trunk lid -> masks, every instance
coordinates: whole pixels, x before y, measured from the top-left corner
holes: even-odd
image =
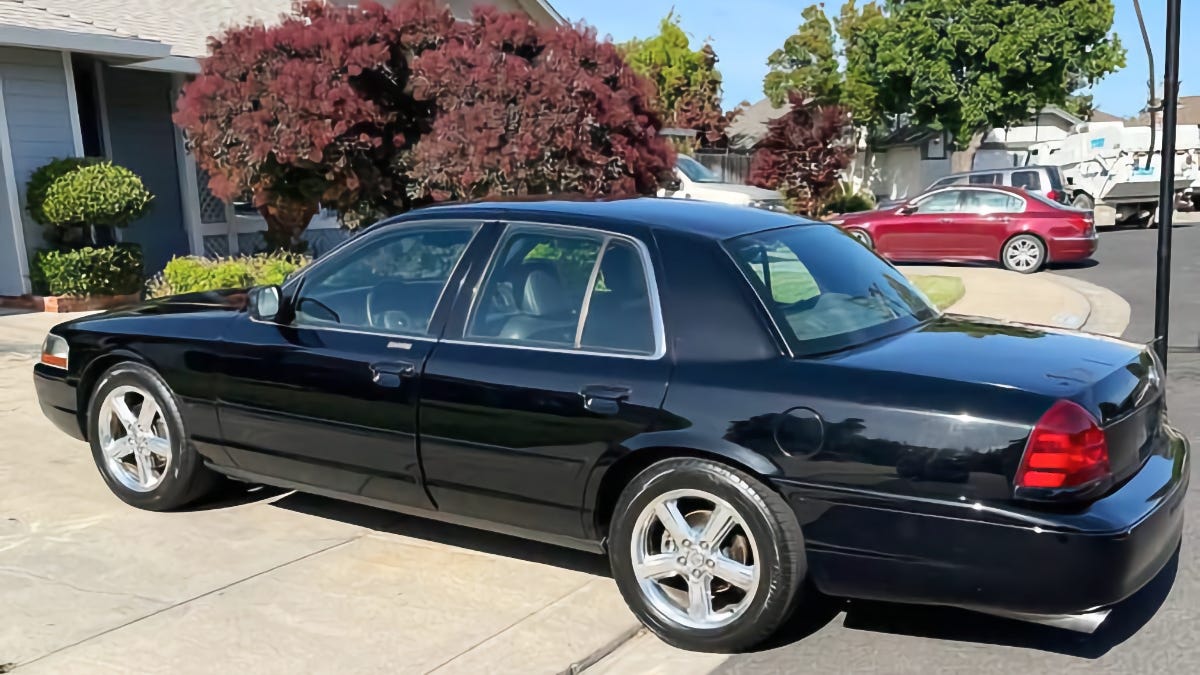
[[[1164,407],[1162,378],[1155,359],[1144,346],[1115,339],[1021,324],[1000,322],[988,319],[947,315],[907,332],[828,357],[841,365],[880,371],[889,371],[1021,391],[1042,396],[1046,405],[1035,418],[1020,421],[1031,426],[1060,398],[1075,402],[1088,411],[1104,429],[1109,446],[1110,466],[1118,481],[1136,471],[1160,440]]]

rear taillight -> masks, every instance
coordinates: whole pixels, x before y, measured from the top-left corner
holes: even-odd
[[[1053,190],[1049,190],[1046,194],[1047,198],[1052,201],[1059,201],[1061,195],[1057,191]]]
[[[1015,482],[1016,487],[1035,490],[1068,490],[1092,485],[1111,476],[1106,436],[1093,417],[1078,404],[1061,399],[1049,409],[1036,424],[1030,436]]]

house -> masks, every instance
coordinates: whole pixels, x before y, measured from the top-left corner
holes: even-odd
[[[938,179],[952,172],[953,147],[947,134],[927,127],[909,125],[901,118],[889,134],[871,141],[869,152],[864,144],[845,174],[848,180],[882,200],[899,199],[916,195]],[[1048,106],[1031,116],[1027,123],[1004,129],[994,129],[985,135],[974,161],[974,168],[1023,165],[1034,143],[1065,138],[1082,120],[1055,106]],[[789,106],[777,107],[764,99],[744,110],[729,127],[730,153],[748,155],[766,134],[769,123],[789,111]],[[697,155],[711,167],[718,166],[718,158]],[[724,164],[729,164],[728,159],[721,158]]]
[[[266,223],[251,209],[238,209],[215,198],[207,189],[207,179],[184,149],[182,136],[171,120],[174,102],[187,78],[199,71],[198,59],[206,54],[206,39],[228,25],[255,20],[271,22],[290,10],[293,0],[0,0],[0,296],[29,293],[28,264],[30,253],[42,245],[41,229],[25,211],[25,184],[34,170],[54,158],[69,156],[104,156],[137,172],[156,197],[150,213],[121,232],[122,239],[142,245],[149,271],[160,269],[174,254],[229,254],[251,251],[257,246]],[[444,0],[459,17],[468,18],[473,6],[486,3],[508,10],[522,10],[541,23],[562,23],[563,19],[546,0]],[[343,236],[335,221],[326,216],[313,223],[307,236],[314,251],[321,251]]]

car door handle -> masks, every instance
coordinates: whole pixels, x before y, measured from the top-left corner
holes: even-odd
[[[371,364],[372,379],[374,383],[382,387],[396,388],[400,386],[403,380],[416,375],[416,364],[408,361],[391,361]]]
[[[580,390],[580,394],[583,398],[584,406],[586,410],[597,414],[610,416],[618,414],[620,410],[620,402],[626,400],[633,393],[629,387],[604,385],[587,385]]]
[[[953,222],[953,219],[948,217],[943,217],[945,218],[941,218],[939,222],[945,224],[949,224]]]

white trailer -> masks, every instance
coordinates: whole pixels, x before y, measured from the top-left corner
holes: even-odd
[[[1064,140],[1039,143],[1031,147],[1028,164],[1058,166],[1076,207],[1095,210],[1097,225],[1135,223],[1151,227],[1157,219],[1161,154],[1161,129],[1157,130],[1152,153],[1149,127],[1126,127],[1121,122],[1079,124]],[[1179,126],[1177,130],[1177,144],[1174,182],[1175,192],[1175,208],[1192,208],[1193,192],[1200,191],[1200,126]]]

